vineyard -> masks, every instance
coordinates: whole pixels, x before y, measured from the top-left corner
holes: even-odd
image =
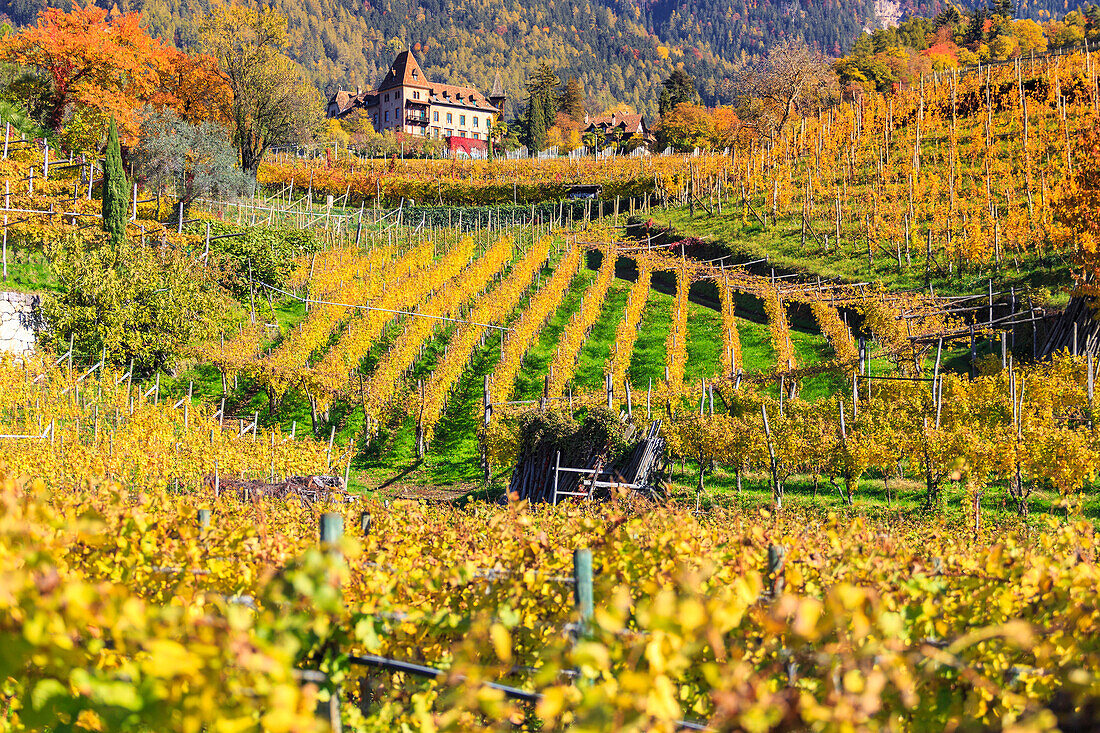
[[[161,189],[133,181],[125,236],[163,266],[122,303],[90,276],[105,185],[92,162],[10,134],[4,149],[3,277],[12,287],[40,292],[48,322],[35,353],[0,358],[0,722],[14,730],[326,730],[818,730],[1074,729],[1094,722],[1100,697],[1095,526],[1099,454],[1096,323],[1075,294],[1078,321],[1058,317],[1090,240],[1075,237],[1069,203],[1087,193],[1088,135],[1100,101],[1089,52],[931,75],[888,96],[861,92],[767,140],[747,129],[728,153],[596,160],[470,161],[269,160],[251,195],[171,205]],[[171,333],[188,333],[178,350],[138,341],[124,360],[111,309],[152,308],[176,299]],[[652,493],[600,481],[626,437],[660,435]],[[551,504],[505,495],[513,468],[535,455],[554,479]],[[568,465],[565,446],[579,434],[596,448],[587,466]],[[557,501],[558,471],[577,471],[577,495]],[[599,186],[599,199],[570,200],[573,186]],[[200,302],[178,284],[218,295]],[[549,434],[560,447],[540,455]]]
[[[298,503],[256,505],[184,495],[137,493],[111,481],[82,492],[48,492],[42,480],[4,487],[3,544],[22,551],[3,555],[4,667],[10,722],[31,727],[69,719],[84,727],[130,728],[134,721],[177,728],[198,720],[274,730],[320,729],[337,716],[351,729],[701,729],[773,730],[1017,725],[1042,730],[1079,723],[1096,691],[1095,539],[1091,524],[1050,524],[1027,532],[995,525],[973,534],[958,526],[886,524],[792,512],[774,515],[720,511],[699,518],[681,510],[617,504],[591,508],[456,508],[405,503],[386,508],[374,503],[319,518],[346,529],[337,554],[316,550],[319,507]]]
[[[719,172],[698,165],[678,201],[684,205],[657,218],[682,233],[718,238],[749,260],[769,255],[776,267],[807,269],[829,277],[886,282],[894,287],[921,288],[957,294],[978,289],[988,277],[1004,286],[1050,298],[1069,271],[1069,257],[1077,245],[1059,213],[1059,202],[1071,188],[1072,176],[1088,159],[1074,149],[1082,133],[1094,124],[1098,102],[1096,61],[1087,53],[1016,61],[931,75],[889,96],[863,94],[854,102],[803,119],[795,133],[779,142],[739,148]],[[714,199],[721,186],[735,186],[723,211]]]

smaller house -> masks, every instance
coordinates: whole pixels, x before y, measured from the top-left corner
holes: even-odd
[[[605,139],[612,140],[625,141],[636,135],[640,137],[647,144],[652,141],[649,129],[642,114],[625,114],[613,113],[612,115],[594,116],[586,115],[584,133],[596,131],[603,133]]]
[[[354,92],[339,89],[330,97],[326,109],[326,118],[342,118],[356,109],[377,106],[377,93],[365,91],[358,87]]]

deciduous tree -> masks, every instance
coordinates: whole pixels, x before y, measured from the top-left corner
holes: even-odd
[[[679,151],[689,151],[698,148],[708,148],[711,135],[710,116],[704,106],[685,102],[679,104],[663,116],[658,124],[658,135],[668,145]]]
[[[181,119],[193,124],[208,121],[226,125],[231,123],[231,109],[233,94],[220,69],[217,60],[208,54],[198,54],[190,55],[169,46],[160,57],[157,66],[157,88],[147,101],[155,108],[172,108]]]
[[[760,133],[771,136],[780,134],[791,116],[800,110],[809,113],[835,102],[838,95],[838,85],[836,75],[827,57],[808,48],[802,41],[785,41],[774,47],[765,56],[743,64],[732,81],[734,93],[754,119]]]
[[[227,297],[220,295],[216,285],[197,276],[192,259],[172,248],[161,251],[125,241],[117,247],[89,238],[67,236],[50,243],[48,254],[60,289],[46,298],[44,309],[54,338],[61,343],[73,338],[77,351],[92,360],[105,349],[109,362],[127,363],[132,359],[137,369],[146,374],[156,369],[171,369],[188,344],[213,335],[218,315],[231,312]]]
[[[308,138],[314,128],[320,124],[323,104],[317,91],[305,81],[301,68],[284,54],[288,41],[286,17],[273,7],[215,2],[203,20],[201,33],[205,50],[218,60],[225,79],[233,95],[231,109],[232,127],[243,171],[254,176],[265,153],[271,146],[294,143]]]
[[[579,80],[575,77],[571,76],[566,82],[558,101],[558,108],[560,112],[569,116],[578,126],[584,124],[585,112],[585,101],[583,89]]]
[[[165,48],[142,29],[138,13],[108,17],[107,11],[92,5],[85,7],[75,6],[70,13],[51,7],[40,12],[37,25],[25,28],[0,42],[0,59],[31,68],[41,77],[43,83],[41,104],[44,124],[53,131],[60,130],[69,112],[78,106],[97,110],[103,118],[112,117],[117,119],[125,137],[131,137],[137,130],[135,110],[153,91],[157,82],[156,65]]]

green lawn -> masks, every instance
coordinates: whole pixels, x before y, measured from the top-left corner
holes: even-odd
[[[836,488],[824,477],[794,475],[785,483],[784,506],[810,507],[846,515],[861,515],[897,519],[934,514],[964,524],[969,522],[970,498],[957,483],[949,482],[943,486],[939,505],[930,510],[924,508],[925,490],[923,483],[910,479],[889,481],[889,491],[878,473],[861,478],[852,506],[848,506]],[[697,492],[698,465],[688,460],[682,467],[678,461],[673,465],[668,480],[668,498],[672,502],[700,506],[705,509],[734,506],[767,509],[773,508],[769,477],[762,472],[743,473],[741,491],[737,490],[735,474],[722,466],[704,475],[704,492]],[[1043,521],[1045,516],[1066,519],[1066,506],[1056,492],[1040,490],[1034,492],[1029,503],[1030,521]],[[1016,515],[1016,508],[1003,487],[994,485],[984,489],[981,506],[983,517],[1000,518]],[[1093,521],[1100,520],[1100,494],[1087,488],[1080,493],[1079,514]]]
[[[0,290],[36,293],[45,293],[58,290],[58,284],[46,257],[38,251],[14,248],[9,245],[7,253],[7,278],[0,281]]]

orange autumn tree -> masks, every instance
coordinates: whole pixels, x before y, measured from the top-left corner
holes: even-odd
[[[1074,153],[1073,175],[1064,181],[1054,204],[1054,212],[1059,223],[1064,227],[1062,234],[1070,239],[1067,243],[1076,251],[1075,260],[1079,269],[1077,295],[1100,296],[1100,209],[1096,206],[1100,198],[1100,122],[1094,122],[1092,126],[1081,135]]]
[[[160,55],[156,68],[158,79],[156,90],[147,101],[155,107],[171,107],[181,119],[193,124],[199,124],[205,120],[227,125],[231,123],[230,109],[232,100],[232,92],[222,73],[217,60],[206,54],[191,55],[167,46]]]
[[[101,121],[114,116],[125,137],[132,137],[137,131],[136,109],[155,91],[158,80],[156,69],[159,56],[164,53],[164,46],[147,34],[140,24],[140,15],[136,13],[109,16],[106,10],[90,5],[67,12],[54,8],[47,8],[39,13],[37,24],[23,29],[0,42],[0,60],[35,69],[43,81],[41,105],[44,125],[56,132],[61,131],[69,113],[79,108],[96,112]]]

